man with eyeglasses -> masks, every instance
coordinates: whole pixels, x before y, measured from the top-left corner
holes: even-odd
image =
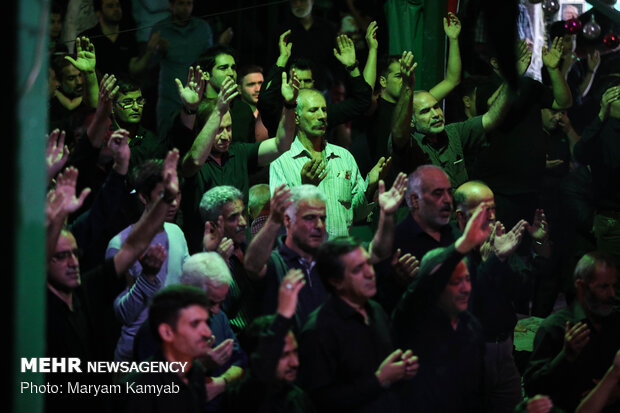
[[[141,123],[142,119],[143,109],[146,102],[141,90],[138,84],[126,77],[122,77],[117,79],[118,92],[112,110],[112,125],[114,129],[124,129],[129,132],[128,141],[131,150],[130,169],[140,165],[145,161],[149,159],[162,159],[165,155],[168,148],[165,142],[162,142],[155,133],[143,127]]]

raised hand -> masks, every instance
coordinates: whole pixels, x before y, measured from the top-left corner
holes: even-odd
[[[495,225],[495,230],[492,243],[495,253],[502,261],[513,253],[519,246],[526,227],[529,224],[524,220],[520,220],[510,231],[506,232],[505,228],[501,222],[497,222]]]
[[[281,93],[284,100],[286,104],[291,105],[296,104],[297,97],[299,92],[300,84],[298,77],[294,69],[293,68],[292,75],[290,81],[287,81],[287,74],[284,70],[282,73]]]
[[[392,187],[389,191],[385,191],[385,184],[383,180],[379,180],[379,193],[378,200],[381,210],[386,214],[394,214],[404,198],[407,187],[407,175],[401,172],[400,172],[396,178]]]
[[[94,46],[87,37],[78,37],[76,40],[76,60],[70,56],[65,56],[65,60],[66,59],[79,70],[83,72],[90,73],[95,72],[96,61],[95,48]]]
[[[276,223],[282,223],[284,218],[284,214],[287,208],[294,202],[290,200],[291,196],[290,188],[287,187],[285,183],[276,188],[273,195],[270,200],[270,207],[269,220],[270,220]]]
[[[367,30],[366,31],[365,39],[368,47],[368,50],[377,50],[378,48],[377,33],[378,26],[376,21],[372,21],[368,26]]]
[[[216,104],[218,110],[222,115],[229,111],[231,101],[237,96],[239,95],[239,93],[237,85],[233,79],[229,77],[227,77],[222,84],[222,86],[219,92]]]
[[[611,104],[615,101],[620,100],[620,86],[615,86],[606,90],[603,94],[601,101],[601,108],[599,114],[600,121],[604,121],[608,116]]]
[[[118,92],[119,88],[116,84],[117,80],[114,75],[105,74],[102,79],[99,86],[99,91],[97,108],[97,112],[98,116],[102,116],[107,118],[111,114],[113,106],[113,102]]]
[[[203,73],[199,65],[195,69],[193,67],[189,67],[187,81],[184,87],[178,78],[174,78],[176,83],[179,96],[185,108],[190,111],[196,111],[202,99],[206,85],[206,81],[203,77]]]
[[[304,164],[301,171],[301,184],[309,184],[313,185],[318,186],[323,179],[327,176],[328,171],[327,171],[325,162],[318,158],[314,158]]]
[[[78,174],[78,170],[73,167],[69,167],[59,174],[56,179],[56,186],[55,190],[56,194],[62,196],[62,204],[60,207],[60,211],[68,215],[78,210],[82,206],[85,199],[91,191],[90,187],[83,189],[80,195],[76,198],[76,189]]]
[[[600,64],[600,52],[596,49],[593,53],[589,53],[587,56],[587,67],[589,72],[594,73],[598,68]]]
[[[492,228],[489,224],[490,218],[490,214],[489,210],[490,206],[487,202],[481,202],[478,206],[467,223],[463,234],[456,242],[456,249],[463,254],[467,253],[477,246],[483,243],[490,235]]]
[[[537,395],[527,401],[527,413],[548,413],[553,406],[551,399],[547,396],[541,395]]]
[[[415,277],[419,271],[419,262],[416,257],[408,253],[400,257],[401,251],[402,250],[398,249],[397,250],[393,257],[391,264],[396,276],[395,279],[401,286],[406,287]]]
[[[203,245],[204,251],[216,251],[224,240],[223,233],[223,216],[220,215],[217,222],[206,221],[205,228],[203,240]]]
[[[580,321],[574,325],[567,321],[565,327],[563,350],[568,360],[572,362],[576,360],[581,352],[590,340],[590,330],[586,323]]]
[[[417,63],[414,63],[414,57],[413,53],[409,51],[405,51],[399,60],[401,76],[403,81],[412,91],[415,85],[415,70],[417,66]]]
[[[528,44],[525,40],[521,40],[518,44],[517,51],[517,71],[519,75],[523,75],[527,70],[531,64],[532,54],[532,50]]]
[[[333,49],[334,56],[346,67],[352,66],[356,63],[356,59],[355,48],[353,41],[346,35],[339,35],[336,40],[337,44],[337,48]]]
[[[217,247],[217,251],[223,259],[227,262],[234,251],[234,244],[233,240],[227,237],[223,237]]]
[[[207,366],[214,368],[219,368],[225,365],[229,360],[232,355],[234,347],[234,339],[226,339],[214,348],[208,348],[206,353],[205,360],[207,362]]]
[[[527,224],[527,228],[530,235],[535,241],[541,242],[546,240],[548,236],[548,225],[544,211],[545,210],[540,209],[536,209],[534,218],[531,224]]]
[[[555,37],[553,40],[552,45],[550,49],[545,45],[543,46],[542,51],[542,56],[543,64],[549,69],[554,69],[558,68],[559,63],[562,57],[563,45],[562,39],[559,37]]]
[[[119,129],[112,133],[108,141],[108,147],[112,153],[114,160],[114,168],[119,174],[124,175],[128,172],[129,163],[131,151],[128,142],[130,134],[127,130]]]
[[[152,279],[156,277],[160,270],[167,256],[166,250],[159,242],[158,244],[149,246],[149,247],[139,260],[142,267],[142,275],[148,278]]]
[[[162,175],[163,175],[164,191],[164,195],[163,199],[167,202],[172,203],[176,198],[179,191],[179,185],[177,169],[179,157],[179,152],[176,148],[170,151],[169,151],[164,161],[164,165]]]
[[[291,318],[295,313],[297,305],[298,295],[299,292],[306,282],[304,277],[304,273],[299,269],[290,269],[283,279],[279,289],[277,313],[287,318]]]
[[[454,13],[450,12],[448,14],[448,18],[444,17],[443,22],[444,31],[447,37],[453,40],[457,39],[460,34],[461,30],[461,23],[457,16]]]
[[[389,169],[391,165],[391,157],[385,158],[386,157],[381,157],[374,167],[368,172],[368,176],[369,186],[377,183],[386,176]]]
[[[282,67],[286,66],[291,55],[292,43],[288,42],[288,38],[292,30],[288,30],[280,35],[278,44],[279,48],[279,56],[277,60],[277,66]]]
[[[229,27],[223,31],[220,35],[218,39],[218,44],[223,45],[230,45],[234,35],[234,31],[233,31],[232,27]]]
[[[45,154],[48,183],[49,184],[56,175],[64,166],[69,156],[69,150],[65,143],[65,131],[61,131],[56,129],[47,136],[46,154]]]

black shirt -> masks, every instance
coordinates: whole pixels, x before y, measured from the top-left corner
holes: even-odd
[[[113,42],[106,36],[102,32],[100,24],[97,25],[81,33],[78,37],[87,36],[95,48],[97,59],[96,65],[98,71],[102,74],[112,74],[117,75],[129,74],[129,65],[130,59],[138,56],[138,48],[136,39],[133,31],[120,31],[116,40]]]
[[[362,315],[356,310],[336,296],[330,296],[326,302],[311,314],[303,330],[300,340],[300,375],[302,386],[309,394],[320,412],[399,412],[399,402],[393,390],[383,389],[374,373],[384,360],[394,349],[390,334],[388,317],[379,305],[370,299],[365,306],[368,317],[367,325]]]

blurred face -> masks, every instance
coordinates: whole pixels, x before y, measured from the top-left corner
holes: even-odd
[[[115,103],[114,113],[117,121],[122,125],[135,124],[139,124],[141,120],[144,105],[145,101],[140,90],[132,91],[125,94],[119,93]]]
[[[211,71],[208,75],[208,80],[210,85],[217,91],[219,91],[225,79],[229,77],[233,79],[236,83],[237,76],[236,67],[236,63],[234,57],[230,55],[226,54],[221,54],[216,57],[214,66]]]
[[[217,286],[211,283],[207,283],[207,289],[206,294],[209,299],[212,303],[208,310],[210,314],[219,314],[220,309],[222,304],[226,298],[229,290],[229,285],[224,284]]]
[[[471,292],[471,282],[465,261],[461,261],[454,270],[448,283],[439,298],[439,307],[447,313],[450,318],[455,318],[462,312],[467,310],[469,297]]]
[[[562,118],[562,111],[549,108],[542,108],[541,111],[541,117],[543,128],[546,132],[551,132],[557,129],[559,123]]]
[[[154,188],[151,192],[148,199],[141,199],[145,204],[147,211],[151,209],[162,196],[163,196],[165,188],[163,182],[159,182]],[[167,222],[173,222],[175,219],[178,210],[180,206],[181,197],[180,192],[175,199],[170,205],[167,212],[165,220]]]
[[[495,212],[494,193],[486,186],[480,185],[469,191],[467,195],[467,203],[464,210],[457,210],[457,216],[459,220],[459,225],[463,230],[467,223],[475,211],[479,204],[485,202],[488,206],[488,215],[489,223],[494,223],[496,219]]]
[[[216,136],[214,145],[212,150],[216,153],[220,154],[228,152],[229,147],[232,140],[232,120],[229,111],[222,119],[221,123]]]
[[[73,98],[82,96],[83,90],[83,78],[81,72],[74,66],[70,64],[62,68],[61,89],[64,94],[69,97]]]
[[[417,132],[424,134],[437,134],[444,131],[445,123],[443,112],[437,100],[430,94],[426,92],[415,93],[414,100],[414,118]]]
[[[428,226],[435,229],[439,229],[449,223],[452,209],[453,198],[450,182],[446,174],[438,170],[431,169],[426,172],[423,178],[422,185],[422,192],[417,201],[417,208],[415,211],[419,219]],[[416,195],[412,193],[414,209],[416,206]]]
[[[224,224],[224,236],[230,238],[236,243],[243,243],[246,239],[246,233],[247,221],[245,215],[245,210],[243,200],[238,199],[224,205],[222,213]]]
[[[259,93],[264,79],[262,73],[258,72],[256,73],[252,73],[245,75],[241,81],[241,95],[244,101],[253,106],[257,104]]]
[[[319,93],[310,92],[302,94],[298,99],[301,110],[296,113],[296,123],[300,131],[309,137],[316,137],[323,136],[327,128],[327,120],[326,103],[324,97]]]
[[[48,88],[50,99],[54,94],[54,93],[59,86],[59,83],[56,77],[56,75],[55,71],[51,68],[49,68],[48,86],[49,90]]]
[[[121,6],[119,0],[103,0],[102,3],[101,11],[97,13],[98,17],[102,19],[104,23],[111,24],[118,24],[122,19],[122,11]]]
[[[294,16],[298,18],[303,18],[308,16],[311,14],[313,5],[313,0],[290,0],[291,11]]]
[[[52,39],[56,39],[60,36],[62,29],[62,17],[60,13],[51,13],[50,16],[50,35]]]
[[[399,98],[402,86],[402,79],[400,69],[400,64],[397,62],[392,62],[389,66],[387,76],[383,77],[382,75],[380,78],[380,82],[383,89],[381,94],[384,99],[390,102],[396,102]]]
[[[212,333],[207,323],[208,317],[208,311],[204,308],[198,305],[192,305],[179,311],[179,317],[176,324],[176,328],[172,329],[172,337],[165,341],[169,343],[177,356],[183,359],[192,359],[205,354],[207,350],[211,345],[211,339]]]
[[[193,0],[172,0],[169,4],[171,12],[173,19],[180,21],[185,21],[189,20],[192,14],[193,8]]]
[[[326,219],[326,210],[325,203],[318,199],[301,200],[298,205],[296,216],[294,221],[285,214],[285,223],[287,230],[287,237],[290,237],[294,245],[298,248],[310,254],[315,254],[318,249],[326,237],[326,229],[325,225]]]
[[[73,235],[67,232],[62,232],[57,242],[55,251],[51,259],[48,263],[48,270],[47,279],[48,283],[58,290],[65,292],[71,292],[81,284],[80,276],[77,244]]]
[[[282,382],[292,383],[296,380],[297,372],[299,366],[298,351],[298,346],[295,338],[292,332],[290,330],[285,339],[285,345],[278,363],[276,371],[276,380]]]
[[[312,72],[310,69],[303,70],[296,68],[295,67],[295,72],[297,75],[298,79],[300,83],[300,89],[310,89],[314,88],[314,82]],[[289,74],[289,79],[290,77],[290,72]]]
[[[612,313],[615,295],[614,285],[616,284],[616,272],[615,268],[603,265],[597,264],[594,279],[585,287],[585,307],[594,314],[600,317],[608,316]]]
[[[354,250],[341,256],[340,259],[345,268],[343,279],[334,285],[338,296],[354,303],[362,305],[376,293],[376,281],[374,269],[370,261],[370,257],[367,251],[363,247],[359,247]]]

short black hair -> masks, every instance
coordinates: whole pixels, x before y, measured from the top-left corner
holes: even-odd
[[[399,61],[400,56],[396,55],[383,55],[379,60],[377,67],[377,74],[382,77],[387,78],[389,67],[394,62],[398,63]]]
[[[311,70],[312,72],[313,66],[313,65],[311,61],[305,58],[296,58],[291,61],[290,66],[291,70],[293,68],[300,70]]]
[[[137,192],[139,194],[143,195],[146,199],[150,199],[150,194],[157,184],[163,181],[163,177],[162,175],[164,167],[164,162],[160,159],[150,159],[133,168],[130,179],[130,183]]]
[[[153,335],[161,342],[161,337],[158,330],[161,324],[167,324],[176,329],[180,311],[191,306],[197,305],[207,310],[211,304],[204,291],[196,287],[182,284],[177,284],[166,287],[155,294],[149,308],[149,326]]]
[[[351,236],[337,237],[322,244],[318,250],[315,259],[316,267],[324,286],[327,290],[333,292],[334,288],[331,281],[338,282],[344,280],[345,266],[340,257],[358,248],[362,245],[357,238]]]
[[[222,45],[216,45],[206,50],[205,53],[200,56],[196,64],[199,65],[203,71],[210,73],[215,65],[216,60],[217,56],[224,54],[232,56],[237,63],[237,55],[236,51],[232,48],[228,46]]]
[[[134,91],[141,90],[139,83],[134,79],[126,75],[120,75],[116,77],[117,81],[115,85],[119,87],[118,94],[126,94]]]
[[[238,338],[241,346],[248,355],[249,355],[257,350],[260,337],[271,334],[271,327],[276,317],[275,315],[264,315],[256,318],[239,334]]]
[[[260,66],[253,64],[248,64],[250,65],[245,65],[241,67],[238,71],[237,76],[238,81],[241,82],[244,76],[245,76],[252,73],[259,73],[263,74],[263,68]]]

